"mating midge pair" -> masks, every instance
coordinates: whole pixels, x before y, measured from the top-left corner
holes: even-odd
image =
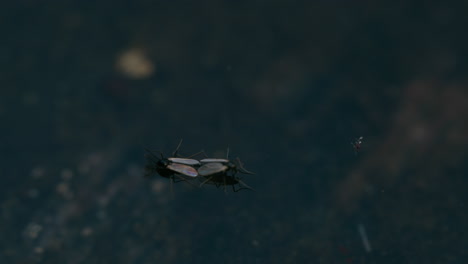
[[[239,172],[245,174],[254,174],[244,168],[238,157],[234,163],[228,159],[229,149],[228,149],[226,159],[214,158],[205,158],[200,160],[189,158],[184,158],[178,157],[178,151],[182,142],[182,139],[171,157],[166,157],[159,151],[160,158],[155,155],[151,150],[145,149],[147,153],[146,155],[147,161],[145,168],[145,176],[148,177],[156,173],[163,177],[168,178],[173,182],[186,181],[192,184],[192,181],[197,179],[202,182],[197,186],[201,187],[205,184],[212,184],[219,188],[223,185],[225,192],[227,186],[232,186],[234,193],[243,189],[255,190],[243,182],[237,174]],[[202,151],[191,156],[192,157],[205,152]],[[235,189],[238,184],[239,188]]]

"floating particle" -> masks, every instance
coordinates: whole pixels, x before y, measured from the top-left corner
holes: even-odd
[[[44,228],[40,225],[35,223],[30,223],[26,228],[24,234],[29,238],[33,239],[37,238],[39,234],[42,230]]]
[[[73,178],[73,171],[69,169],[63,169],[61,172],[61,176],[63,180],[67,180],[67,181]]]
[[[90,227],[86,227],[82,229],[81,234],[83,237],[87,237],[92,235],[93,231],[94,230]]]
[[[155,71],[155,67],[153,63],[152,63],[144,52],[138,49],[131,49],[124,52],[118,56],[116,64],[116,68],[119,72],[127,77],[135,79],[141,79],[146,78],[152,75]]]
[[[37,198],[39,195],[39,191],[36,189],[30,189],[27,194],[28,194],[29,197],[35,199],[33,198]]]
[[[44,168],[39,167],[35,167],[31,172],[31,176],[34,178],[41,178],[45,173],[45,172]]]
[[[363,225],[362,224],[358,224],[358,231],[360,235],[361,239],[363,243],[364,248],[368,254],[369,253],[373,250],[372,249],[370,243],[367,236],[366,231]]]

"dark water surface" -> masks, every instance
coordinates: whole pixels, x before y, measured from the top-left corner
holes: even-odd
[[[468,263],[467,223],[468,121],[466,4],[377,3],[366,1],[109,1],[25,1],[6,2],[0,10],[1,25],[0,118],[1,177],[0,194],[0,263]],[[181,154],[189,155],[202,149],[212,157],[224,158],[229,146],[231,158],[240,157],[246,168],[257,174],[243,176],[243,180],[257,191],[224,192],[209,184],[199,188],[179,182],[171,189],[168,178],[143,179],[144,147],[170,154],[182,138]],[[360,135],[364,137],[361,151],[356,156],[350,142]]]

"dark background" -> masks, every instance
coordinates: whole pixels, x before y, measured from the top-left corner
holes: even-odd
[[[466,191],[468,128],[467,4],[402,1],[264,1],[258,0],[240,1],[24,1],[4,1],[0,10],[0,118],[2,125],[0,131],[0,263],[464,263],[468,259]],[[210,185],[198,189],[183,183],[176,184],[172,193],[167,178],[143,179],[144,147],[171,153],[182,138],[181,154],[189,155],[203,149],[212,157],[224,157],[229,146],[231,157],[240,157],[246,168],[257,173],[242,179],[257,191],[225,192]],[[350,141],[363,135],[362,151],[355,156]],[[365,231],[371,247],[366,249],[360,229]]]

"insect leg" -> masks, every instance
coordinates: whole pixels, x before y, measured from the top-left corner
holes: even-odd
[[[210,177],[208,178],[199,185],[199,187],[203,186],[206,182],[210,181],[213,177]]]
[[[173,180],[175,183],[179,182],[184,181],[190,184],[195,187],[199,187],[197,186],[188,180],[181,176],[177,174],[173,175],[176,176],[179,178],[177,182],[175,178],[173,178]]]
[[[226,176],[223,177],[224,185],[224,191],[226,195],[227,193],[227,189],[226,185],[227,187],[226,180]]]
[[[248,189],[254,191],[256,191],[251,187],[249,186],[239,179],[238,178],[238,182],[242,185],[245,186],[240,189],[238,189],[238,191],[242,189]]]
[[[241,173],[253,175],[256,174],[247,170],[243,167],[243,163],[241,162],[239,158],[235,159],[237,160],[239,167],[238,171],[239,170]]]
[[[171,198],[174,199],[174,192],[173,188],[174,178],[175,177],[171,176],[170,181],[170,186]]]

